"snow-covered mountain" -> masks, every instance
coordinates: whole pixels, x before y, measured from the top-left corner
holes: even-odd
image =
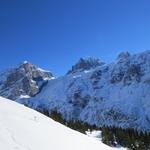
[[[3,150],[58,150],[111,150],[115,149],[108,146],[102,143],[101,142],[80,133],[76,131],[70,129],[62,125],[43,115],[37,112],[17,103],[4,98],[0,97],[0,149]]]
[[[57,111],[61,113],[63,117],[67,120],[81,120],[90,124],[94,124],[99,127],[104,126],[113,126],[125,128],[135,128],[139,130],[145,130],[150,131],[150,91],[149,93],[150,85],[150,51],[145,51],[145,52],[137,54],[132,55],[127,52],[120,53],[115,61],[110,64],[105,64],[98,60],[93,58],[79,60],[66,75],[60,77],[53,80],[49,80],[46,86],[44,86],[40,92],[33,97],[25,99],[17,99],[18,102],[25,104],[33,108],[42,112],[46,111],[50,113],[53,111]],[[90,63],[90,67],[85,67]]]
[[[50,112],[56,110],[62,114],[65,119],[70,120],[74,119],[81,120],[90,124],[95,124],[98,126],[103,126],[103,125],[120,127],[127,128],[135,128],[139,130],[150,130],[150,91],[149,93],[150,85],[150,51],[146,51],[139,54],[131,55],[127,52],[121,53],[113,63],[109,64],[103,64],[93,68],[89,68],[91,70],[74,73],[70,73],[67,75],[58,78],[54,80],[50,80],[47,85],[39,94],[32,98],[28,99],[23,99],[19,102],[25,103],[31,107],[35,109],[42,110],[46,109]]]
[[[100,62],[100,59],[92,57],[87,57],[83,58],[80,58],[78,62],[74,65],[72,67],[67,73],[67,74],[71,74],[84,71],[89,70],[95,68],[104,64],[101,60]]]
[[[47,84],[47,81],[53,78],[53,76],[51,72],[43,70],[30,63],[26,61],[24,61],[17,66],[13,68],[7,70],[0,73],[0,95],[11,99],[15,100],[20,97],[28,97],[36,95],[38,93],[39,93],[43,86]]]

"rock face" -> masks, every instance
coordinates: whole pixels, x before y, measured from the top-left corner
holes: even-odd
[[[49,80],[53,77],[52,73],[45,71],[37,67],[26,61],[24,61],[24,62],[20,64],[15,68],[9,69],[9,70],[2,73],[1,76],[2,77],[3,75],[3,78],[1,78],[0,85],[0,95],[5,97],[8,98],[15,100],[19,97],[22,96],[33,96],[37,94],[40,90],[44,84],[46,84],[48,80]]]
[[[84,71],[88,70],[93,69],[104,64],[104,63],[99,60],[101,59],[90,57],[86,58],[80,58],[78,62],[74,65],[73,64],[72,69],[67,72],[67,74],[71,74]]]
[[[130,53],[128,52],[122,52],[118,55],[117,60],[117,61],[121,63],[121,62],[126,61],[126,58],[127,60],[130,56]]]

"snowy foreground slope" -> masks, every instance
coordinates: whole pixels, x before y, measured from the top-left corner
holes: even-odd
[[[0,149],[3,150],[107,150],[116,149],[107,146],[102,143],[73,130],[70,129],[60,124],[41,114],[22,105],[18,104],[17,103],[4,98],[0,97]]]

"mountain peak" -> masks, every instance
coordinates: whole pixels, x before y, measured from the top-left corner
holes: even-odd
[[[28,64],[29,62],[25,60],[25,61],[22,62],[22,64]]]
[[[32,63],[26,60],[22,61],[18,64],[21,65],[34,65]]]
[[[118,62],[122,62],[131,56],[129,52],[127,51],[123,51],[125,52],[122,52],[118,55],[117,60]]]
[[[16,99],[20,96],[22,95],[25,96],[33,96],[40,92],[42,88],[47,82],[49,80],[53,78],[53,74],[38,67],[27,61],[24,61],[20,63],[20,64],[6,72],[5,78],[0,84],[0,91],[3,91],[1,92],[0,93],[1,95],[7,97],[7,98]],[[12,92],[6,92],[8,88]]]
[[[104,64],[99,58],[91,57],[83,57],[85,58],[81,57],[78,62],[74,65],[72,66],[71,70],[68,71],[67,74],[73,74],[71,73],[81,72],[87,70],[93,69]]]

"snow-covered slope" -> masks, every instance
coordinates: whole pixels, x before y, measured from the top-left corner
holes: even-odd
[[[46,109],[50,112],[54,110],[58,111],[62,114],[65,119],[78,119],[99,126],[103,126],[103,125],[120,127],[127,128],[135,128],[139,130],[146,130],[150,131],[150,66],[150,51],[146,51],[139,54],[131,55],[127,52],[121,53],[118,57],[113,63],[109,64],[104,64],[95,68],[90,68],[90,71],[85,71],[74,73],[70,73],[62,77],[52,80],[51,79],[45,88],[37,95],[33,98],[20,100],[19,102],[24,103],[35,109],[42,110]]]
[[[107,146],[102,143],[101,142],[91,138],[76,131],[70,129],[60,124],[41,114],[22,105],[18,104],[17,103],[4,98],[0,97],[0,149],[3,150],[107,150],[116,149]]]

